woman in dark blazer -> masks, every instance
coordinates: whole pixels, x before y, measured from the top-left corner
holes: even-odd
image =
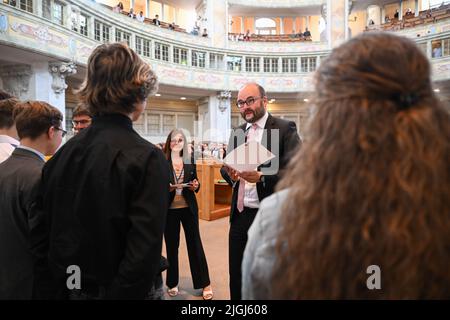
[[[178,254],[180,231],[180,222],[183,226],[188,252],[190,266],[194,289],[203,288],[203,297],[206,301],[212,299],[213,294],[210,282],[207,263],[200,236],[198,217],[198,206],[194,192],[198,192],[200,187],[197,176],[196,167],[191,153],[189,153],[186,137],[181,130],[175,129],[168,135],[165,146],[164,152],[169,163],[170,191],[169,207],[164,237],[166,242],[167,258],[169,263],[169,267],[167,271],[166,283],[169,296],[173,297],[178,294],[179,269],[178,262]]]

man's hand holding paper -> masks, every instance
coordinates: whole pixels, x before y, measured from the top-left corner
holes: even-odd
[[[250,141],[236,148],[228,154],[224,160],[224,163],[228,169],[229,172],[251,183],[255,183],[259,181],[261,176],[260,172],[256,171],[259,165],[267,162],[275,157],[275,156],[260,143],[256,141]],[[231,174],[230,177],[234,180],[232,176]]]

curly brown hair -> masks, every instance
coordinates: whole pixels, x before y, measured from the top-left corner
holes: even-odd
[[[277,259],[272,275],[272,299],[421,299],[450,298],[450,115],[440,104],[433,93],[430,77],[430,66],[425,56],[413,42],[405,38],[385,33],[368,33],[357,37],[334,49],[329,57],[324,60],[316,74],[315,112],[310,121],[306,141],[291,163],[277,190],[290,188],[288,202],[284,204],[280,230],[276,245]],[[381,270],[381,290],[369,290],[365,283],[370,276],[366,271],[370,265],[378,265]]]
[[[142,60],[137,54],[124,43],[114,43],[112,44],[104,44],[97,47],[90,56],[88,62],[86,79],[78,92],[80,102],[88,106],[93,116],[103,114],[114,113],[131,114],[135,109],[135,104],[143,101],[151,94],[155,93],[158,88],[157,77],[151,69],[149,65]]]

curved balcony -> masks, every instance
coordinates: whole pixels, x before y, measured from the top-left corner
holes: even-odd
[[[75,9],[86,18],[87,23],[84,29],[71,27],[70,21],[57,22],[44,18],[39,9],[29,12],[0,3],[0,44],[28,51],[37,52],[50,57],[64,61],[71,60],[83,67],[93,49],[102,42],[115,41],[125,41],[153,66],[163,84],[218,91],[223,90],[237,90],[244,82],[257,81],[264,85],[269,92],[307,92],[313,89],[312,77],[313,73],[323,57],[329,54],[328,43],[286,43],[269,45],[265,43],[229,42],[227,48],[212,47],[212,38],[204,38],[140,23],[89,1],[79,0],[66,1],[69,10]],[[398,33],[415,39],[431,59],[432,55],[433,43],[437,41],[450,41],[450,18],[431,25],[425,25],[415,28],[401,30]],[[444,55],[432,59],[435,80],[450,79],[450,52],[444,51]]]
[[[236,5],[249,6],[261,8],[267,7],[268,8],[285,8],[300,7],[319,6],[324,4],[327,0],[228,0],[229,5]]]

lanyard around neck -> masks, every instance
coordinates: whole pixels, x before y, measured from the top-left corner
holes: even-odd
[[[173,170],[174,168],[173,173],[175,179],[175,183],[179,183],[179,179],[180,179],[184,172],[184,165],[178,177],[176,175],[176,171],[174,167]]]

